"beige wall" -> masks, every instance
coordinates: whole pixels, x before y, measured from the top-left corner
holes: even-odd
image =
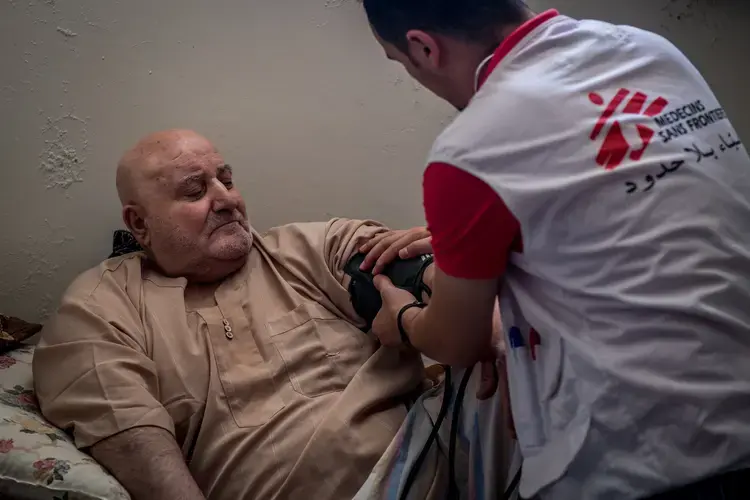
[[[452,110],[414,84],[397,66],[385,60],[370,35],[360,5],[354,0],[75,0],[4,0],[0,5],[0,271],[0,311],[35,319],[44,318],[55,306],[61,292],[76,274],[108,255],[111,231],[121,226],[114,185],[114,165],[121,151],[146,132],[174,126],[195,128],[215,140],[237,171],[238,184],[247,197],[254,224],[260,229],[290,221],[325,219],[335,215],[377,218],[397,227],[421,223],[420,177],[422,162],[433,138],[452,115]],[[695,0],[552,0],[532,2],[538,10],[554,5],[569,14],[643,26],[669,36],[693,58],[716,89],[742,135],[750,139],[750,98],[744,91],[748,81],[750,2]]]

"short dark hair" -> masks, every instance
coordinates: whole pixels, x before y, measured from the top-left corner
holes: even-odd
[[[407,43],[405,36],[409,30],[416,29],[433,32],[462,39],[466,41],[482,43],[491,42],[494,30],[499,26],[524,22],[527,9],[523,0],[363,0],[364,7],[373,28],[382,39],[404,49]]]

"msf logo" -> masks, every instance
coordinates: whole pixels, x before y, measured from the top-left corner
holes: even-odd
[[[622,115],[635,115],[653,118],[661,114],[668,104],[667,100],[661,97],[656,98],[644,111],[645,105],[649,99],[647,95],[641,92],[636,92],[631,97],[631,91],[626,89],[620,89],[612,100],[607,104],[590,136],[591,141],[597,141],[606,130],[603,143],[598,153],[596,160],[598,164],[608,170],[616,169],[628,156],[633,162],[641,159],[656,134],[654,130],[642,124],[635,125],[640,141],[640,145],[631,145],[623,133],[623,129],[619,120],[611,120],[618,111],[623,103],[630,96],[621,112]],[[600,107],[605,106],[605,101],[599,93],[590,93],[589,100],[594,104]]]

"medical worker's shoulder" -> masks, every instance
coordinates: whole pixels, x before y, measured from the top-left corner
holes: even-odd
[[[518,148],[531,146],[530,141],[535,138],[543,129],[547,130],[555,126],[564,126],[565,122],[558,118],[550,122],[551,115],[564,113],[542,96],[559,92],[551,82],[539,81],[529,84],[515,78],[498,84],[490,83],[479,92],[471,103],[439,136],[432,148],[429,163],[446,163],[462,168],[461,160],[464,156],[471,155],[479,151],[490,149],[497,155],[509,154]]]
[[[602,112],[591,101],[591,94],[602,90],[602,82],[620,83],[616,76],[624,71],[647,75],[649,66],[664,68],[683,68],[690,64],[675,47],[660,36],[634,28],[595,21],[581,21],[561,16],[541,27],[520,43],[500,62],[470,103],[440,135],[432,149],[430,163],[443,162],[462,168],[473,160],[491,157],[500,160],[529,162],[543,159],[556,149],[566,150],[587,137]]]

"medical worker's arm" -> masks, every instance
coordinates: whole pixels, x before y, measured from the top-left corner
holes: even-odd
[[[412,345],[427,356],[439,362],[455,366],[471,366],[480,360],[493,359],[498,355],[492,351],[492,320],[496,297],[496,280],[466,280],[449,277],[437,267],[432,299],[424,310],[413,308],[404,314],[402,322]],[[397,345],[401,342],[398,329],[394,327],[396,317],[403,306],[415,301],[408,292],[395,288],[383,275],[376,277],[376,285],[381,292],[386,311],[382,311],[373,324],[373,330],[385,345]]]
[[[432,235],[432,239],[437,265],[432,301],[426,309],[412,309],[405,313],[402,322],[410,341],[415,347],[434,359],[449,364],[470,365],[491,355],[492,314],[500,280],[503,276],[510,252],[522,250],[519,224],[496,193],[484,182],[452,166],[437,164],[429,167],[425,174],[424,184],[425,212]],[[385,306],[372,328],[385,345],[395,345],[401,340],[397,326],[397,315],[404,305],[414,302],[412,298],[393,289],[387,279],[381,277],[376,281],[383,295]]]

